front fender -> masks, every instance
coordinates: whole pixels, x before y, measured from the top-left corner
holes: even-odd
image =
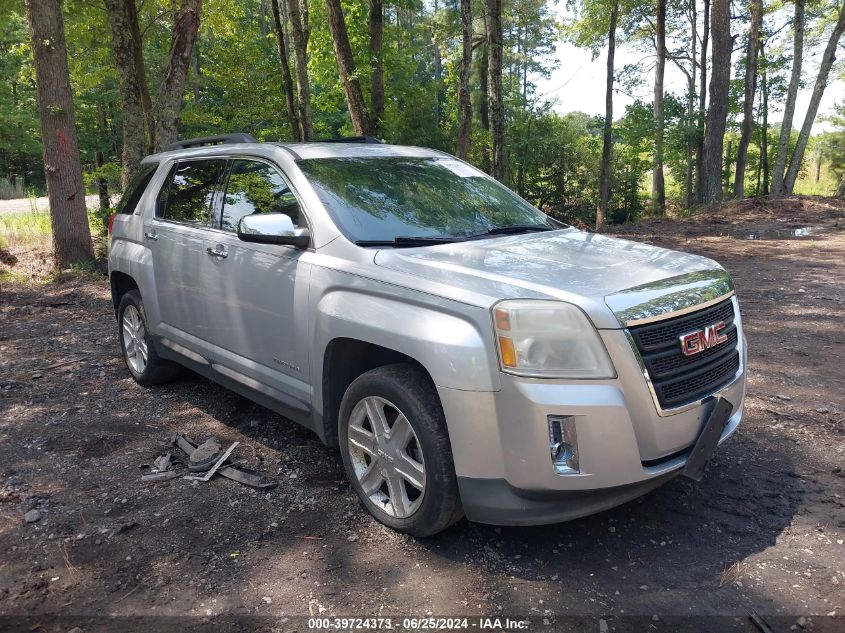
[[[428,372],[437,386],[460,390],[491,391],[500,389],[489,316],[485,310],[408,291],[399,300],[397,291],[392,293],[364,292],[346,289],[337,289],[326,293],[317,302],[315,332],[316,350],[324,350],[334,338],[348,338],[381,346],[409,356],[421,364]],[[322,376],[322,366],[316,368],[315,376]],[[322,358],[319,353],[314,360]]]

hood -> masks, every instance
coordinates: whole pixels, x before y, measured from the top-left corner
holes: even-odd
[[[683,308],[710,300],[716,294],[729,292],[730,281],[723,269],[714,261],[704,257],[573,229],[491,238],[420,248],[380,250],[375,257],[375,263],[380,266],[489,297],[490,303],[507,298],[552,298],[576,303],[590,315],[597,327],[617,327],[635,319],[647,318],[653,310],[646,303],[663,313],[675,311],[675,304],[659,301],[663,297],[681,301]]]

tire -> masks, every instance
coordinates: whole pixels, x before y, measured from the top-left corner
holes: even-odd
[[[345,393],[341,403],[338,426],[338,435],[344,467],[351,484],[367,511],[380,522],[395,530],[417,537],[430,536],[442,531],[459,520],[463,515],[444,414],[436,391],[429,377],[410,364],[395,364],[372,369],[354,380]],[[373,417],[378,421],[379,427],[372,422]],[[378,438],[377,430],[385,431]]]
[[[177,378],[182,372],[182,367],[174,362],[160,358],[157,353],[148,329],[146,316],[141,296],[138,290],[127,291],[122,297],[118,309],[118,336],[124,361],[135,381],[143,386],[149,386],[167,383]]]

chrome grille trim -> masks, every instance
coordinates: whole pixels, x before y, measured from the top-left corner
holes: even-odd
[[[694,408],[732,387],[745,371],[745,341],[742,333],[741,322],[741,317],[739,313],[738,304],[733,292],[729,296],[734,312],[734,325],[737,331],[737,340],[733,349],[738,356],[738,368],[732,378],[724,384],[713,391],[691,402],[675,407],[662,407],[653,382],[633,335],[627,328],[623,330],[641,370],[648,389],[654,403],[657,412],[660,417],[672,416]],[[721,301],[725,301],[725,296],[695,307],[686,313],[704,310]],[[657,319],[649,319],[649,322],[656,322],[664,320],[669,320],[680,316],[676,313]]]

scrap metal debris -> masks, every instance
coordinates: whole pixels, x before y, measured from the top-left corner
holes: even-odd
[[[173,464],[171,458],[173,453],[169,452],[167,454],[160,456],[153,462],[150,473],[143,475],[141,479],[145,482],[151,482],[166,481],[178,477],[179,473],[172,468]]]
[[[221,443],[214,436],[195,448],[189,455],[188,469],[195,472],[206,471],[214,465],[220,453],[221,447]]]
[[[231,462],[233,452],[240,446],[240,442],[234,442],[223,452],[221,443],[213,436],[199,445],[184,435],[177,435],[171,443],[187,455],[187,461],[169,452],[156,458],[150,466],[150,472],[140,478],[145,482],[155,482],[171,480],[181,476],[187,480],[207,482],[217,474],[251,487],[266,489],[275,487],[279,482],[265,480],[261,474],[245,468],[242,464]],[[190,474],[185,474],[176,469],[176,463],[186,466]],[[205,473],[201,475],[193,473]]]
[[[207,470],[206,474],[202,476],[190,475],[184,476],[184,479],[199,481],[208,481],[217,471],[230,456],[239,443],[236,441],[214,462],[210,469]],[[191,455],[191,462],[193,462],[194,454],[202,450],[203,445],[195,450]],[[192,464],[195,470],[196,465]]]

